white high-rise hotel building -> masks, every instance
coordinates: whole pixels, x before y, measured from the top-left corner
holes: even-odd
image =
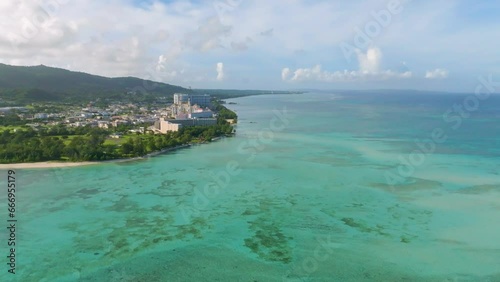
[[[206,107],[210,106],[210,104],[211,96],[206,94],[202,95],[184,94],[179,93],[175,93],[174,96],[174,104],[179,105],[183,103],[188,103],[188,102],[192,105],[196,104],[201,107]]]
[[[174,95],[174,104],[179,105],[183,103],[187,103],[189,99],[189,95],[188,94],[184,94],[176,93]]]

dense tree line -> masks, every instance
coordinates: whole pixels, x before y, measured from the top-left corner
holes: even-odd
[[[20,125],[24,125],[28,122],[22,120],[17,114],[13,113],[9,113],[3,116],[0,116],[0,126],[6,126],[11,125],[15,126]]]
[[[106,136],[110,133],[105,129],[98,128],[96,127],[92,127],[89,125],[82,127],[68,127],[62,124],[60,125],[53,126],[49,128],[43,128],[38,131],[39,135],[44,136],[61,136],[70,135],[68,136],[75,135],[102,135]]]
[[[73,138],[69,144],[65,145],[62,137],[57,137],[52,135],[60,135],[60,133],[69,133],[66,131],[61,131],[59,127],[54,127],[48,130],[42,130],[36,131],[30,128],[13,132],[6,130],[0,134],[0,162],[4,163],[23,162],[34,162],[67,159],[75,161],[114,159],[115,155],[112,148],[106,148],[103,144],[107,134],[101,130],[90,128],[75,129],[75,132],[86,134]]]
[[[213,101],[214,109],[218,114],[219,115],[217,115],[219,119],[225,119],[223,120],[230,119],[237,119],[237,114],[234,112],[228,109],[220,103],[217,101]]]
[[[0,134],[0,161],[4,163],[21,162],[31,162],[44,161],[61,158],[65,146],[62,140],[56,137],[38,136],[36,132],[32,130],[14,132],[16,133],[10,133],[7,129]]]
[[[233,127],[226,123],[227,124],[208,126],[199,126],[183,128],[177,132],[168,132],[167,134],[145,135],[140,135],[130,138],[122,144],[119,150],[121,157],[129,157],[140,156],[157,151],[174,147],[190,143],[196,140],[204,142],[210,142],[213,138],[226,135],[229,135],[233,133]]]
[[[49,129],[35,131],[31,129],[14,132],[6,130],[0,133],[0,163],[35,162],[53,160],[86,161],[94,161],[141,156],[153,152],[197,141],[209,141],[213,138],[234,133],[231,125],[224,123],[205,127],[200,126],[184,128],[177,132],[170,132],[166,134],[149,134],[130,137],[120,145],[110,144],[105,144],[106,137],[110,132],[102,129],[89,127],[67,128],[63,126],[55,126]],[[69,135],[79,135],[72,138],[70,142],[65,144],[64,139]]]

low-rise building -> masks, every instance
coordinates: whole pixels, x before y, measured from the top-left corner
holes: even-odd
[[[162,133],[166,133],[170,131],[179,131],[182,127],[197,126],[208,126],[217,124],[217,119],[213,118],[208,118],[186,119],[166,119],[162,118],[164,119],[160,119],[159,126],[158,130]]]
[[[120,125],[125,125],[130,124],[130,121],[126,120],[115,120],[110,123],[115,127],[119,126]]]
[[[98,121],[97,123],[99,128],[102,128],[107,129],[111,127],[111,123],[107,121]]]
[[[87,118],[92,118],[93,116],[93,114],[91,113],[82,113],[81,112],[80,117]]]
[[[188,113],[188,118],[212,118],[213,116],[213,112],[209,110],[200,110],[193,112],[189,114]]]
[[[34,116],[35,119],[46,119],[48,118],[48,114],[46,113],[36,113]]]

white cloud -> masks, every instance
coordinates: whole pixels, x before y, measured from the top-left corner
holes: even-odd
[[[253,40],[249,37],[248,37],[243,41],[238,41],[240,42],[235,41],[231,42],[231,46],[232,50],[237,51],[244,51],[248,50],[249,46],[249,45]]]
[[[412,75],[403,68],[396,68],[393,64],[403,58],[412,66],[413,72],[429,78],[443,78],[443,75],[428,67],[436,64],[456,73],[456,77],[471,78],[452,82],[445,79],[440,86],[459,88],[458,84],[472,82],[481,71],[499,75],[498,52],[500,41],[488,39],[500,37],[500,22],[488,18],[480,21],[473,18],[463,18],[462,12],[469,8],[464,1],[403,1],[405,7],[401,13],[393,16],[390,25],[371,41],[383,47],[384,57],[375,47],[363,53],[352,53],[359,65],[353,65],[345,59],[339,49],[341,42],[353,43],[356,26],[364,30],[366,22],[372,20],[371,12],[386,8],[387,1],[369,1],[362,6],[350,1],[335,0],[325,1],[308,1],[292,0],[283,5],[282,1],[231,1],[220,17],[212,1],[141,1],[119,0],[100,1],[94,0],[23,0],[19,1],[0,1],[0,63],[26,65],[41,64],[60,67],[70,66],[74,70],[115,77],[132,75],[144,78],[152,77],[151,71],[164,82],[188,86],[185,81],[201,81],[195,87],[209,87],[217,85],[213,75],[213,62],[231,62],[231,87],[246,87],[251,84],[238,84],[237,81],[252,81],[252,86],[265,88],[280,86],[275,61],[284,66],[298,65],[308,67],[301,69],[295,67],[286,74],[286,80],[296,79],[349,80],[404,78]],[[500,4],[492,1],[477,7],[478,13],[498,10]],[[339,64],[332,70],[323,70],[315,63],[335,61]],[[416,80],[404,81],[405,87],[422,87]],[[490,44],[468,44],[486,41]],[[392,72],[383,63],[391,64]],[[322,73],[316,75],[318,66]]]
[[[282,79],[283,80],[287,80],[288,77],[290,73],[290,69],[288,68],[283,68],[282,71],[281,75]]]
[[[358,55],[359,68],[361,72],[368,73],[377,73],[379,69],[382,56],[380,49],[376,48],[369,48],[366,54],[361,52],[358,48],[356,51]]]
[[[225,80],[224,79],[224,75],[225,77],[224,70],[224,66],[222,62],[220,62],[216,64],[216,69],[217,75],[216,79],[219,81]]]
[[[449,74],[448,70],[444,69],[437,68],[437,69],[431,71],[427,71],[425,77],[425,78],[430,79],[442,79],[447,78]]]
[[[293,72],[293,76],[289,79],[288,78],[290,71],[289,67],[282,69],[282,80],[297,81],[310,81],[333,82],[349,81],[368,80],[385,80],[399,78],[408,78],[412,77],[412,72],[408,71],[404,72],[397,72],[390,70],[379,71],[382,55],[381,51],[377,48],[369,48],[365,54],[357,49],[359,65],[359,70],[355,71],[347,71],[349,70],[330,72],[322,70],[321,65],[317,65],[311,68],[299,68]]]
[[[186,71],[184,69],[178,70],[178,68],[170,64],[173,62],[172,57],[165,55],[160,55],[157,63],[154,69],[148,69],[149,71],[148,73],[150,77],[147,78],[154,81],[159,81],[176,79],[178,76],[178,74],[182,74]]]
[[[193,32],[187,34],[184,38],[184,43],[186,47],[205,52],[221,47],[222,47],[222,38],[230,36],[231,27],[221,23],[219,17],[213,17],[201,22],[197,30]]]

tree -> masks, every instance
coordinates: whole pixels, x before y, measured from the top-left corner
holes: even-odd
[[[132,139],[128,139],[122,144],[120,148],[121,152],[121,154],[125,155],[129,155],[133,153],[134,149],[134,144]]]

